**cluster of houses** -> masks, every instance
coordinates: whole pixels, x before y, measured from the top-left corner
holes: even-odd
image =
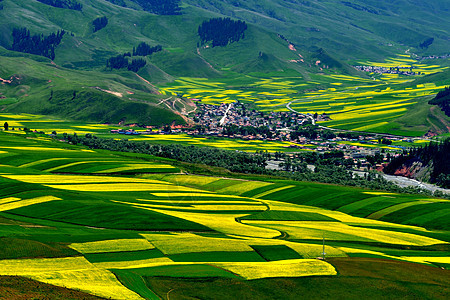
[[[421,75],[421,72],[417,72],[413,71],[413,67],[400,66],[396,67],[390,67],[370,66],[354,66],[356,69],[364,72],[368,72],[382,74],[395,74],[411,76],[412,75]]]
[[[196,123],[206,128],[210,134],[220,134],[225,126],[229,125],[259,127],[266,126],[275,130],[292,127],[297,127],[309,121],[309,118],[293,112],[274,112],[266,113],[252,109],[245,103],[236,102],[229,104],[213,105],[198,103],[197,105],[198,109],[194,119]]]
[[[139,135],[143,133],[139,132],[138,132],[133,129],[123,130],[125,129],[119,129],[117,130],[111,130],[110,132],[114,134],[118,134],[131,135]]]

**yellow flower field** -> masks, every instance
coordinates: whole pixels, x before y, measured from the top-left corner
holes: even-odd
[[[249,191],[262,187],[267,186],[272,184],[272,183],[253,181],[249,181],[245,182],[244,180],[244,182],[226,187],[218,190],[218,192],[223,193],[228,193],[237,194],[239,195],[248,191]]]
[[[323,261],[312,259],[295,259],[291,260],[286,260],[266,262],[239,262],[213,263],[217,266],[221,267],[249,280],[264,278],[279,277],[300,277],[305,276],[328,275],[336,275],[337,273],[332,265]]]
[[[190,200],[187,200],[174,197],[172,200],[158,200],[136,199],[138,200],[147,203],[155,203],[178,204],[212,204],[219,205],[242,204],[246,205],[245,204],[249,205],[256,204],[259,202],[251,201],[234,201],[218,199],[215,201]],[[230,197],[227,195],[217,195],[221,197],[216,197],[219,198]],[[236,198],[239,196],[232,196],[229,198]],[[189,197],[189,199],[193,199],[196,197]],[[166,194],[170,195],[170,193],[164,193],[162,194]],[[154,195],[158,193],[150,193]],[[169,195],[168,197],[170,199],[171,199]],[[198,194],[196,195],[200,195],[202,194]]]
[[[115,173],[127,171],[131,170],[146,169],[172,169],[177,170],[176,168],[170,165],[160,164],[126,164],[125,166],[114,168],[104,170],[95,172],[93,173],[100,173],[98,174],[105,173]]]
[[[189,192],[203,192],[200,190],[194,189],[181,186],[175,186],[168,184],[134,183],[107,183],[103,184],[88,184],[66,185],[44,185],[56,189],[61,189],[75,191],[101,192],[105,192],[144,191],[169,191],[182,192],[180,191]]]
[[[370,241],[393,244],[412,245],[422,246],[443,243],[443,241],[413,234],[377,229],[354,227],[343,223],[337,222],[299,221],[259,221],[245,220],[244,223],[265,228],[279,229],[288,233],[292,238],[299,239],[321,239],[323,238],[335,240],[351,240]]]
[[[95,266],[99,268],[106,269],[124,269],[145,268],[150,267],[157,266],[163,263],[167,265],[174,264],[172,260],[167,257],[158,257],[160,258],[155,258],[139,260],[129,261],[124,261],[104,262],[94,263]]]
[[[48,184],[67,184],[90,183],[136,183],[159,184],[170,185],[171,183],[164,182],[156,180],[149,179],[129,178],[122,177],[102,176],[78,175],[58,175],[1,175],[4,177],[11,179],[29,183]]]
[[[108,240],[91,242],[81,243],[74,243],[70,244],[70,247],[83,254],[90,253],[114,252],[127,251],[133,251],[148,250],[156,248],[145,239],[117,239],[115,240]]]
[[[12,201],[5,202],[4,204],[1,204],[1,201],[5,199],[0,200],[0,211],[5,211],[19,208],[36,204],[52,201],[59,200],[63,200],[61,199],[56,197],[50,196],[41,196],[43,197],[38,197],[36,198]],[[11,199],[16,199],[14,198],[8,198]]]
[[[248,214],[211,213],[184,212],[158,209],[142,208],[187,220],[198,223],[223,233],[227,234],[251,237],[272,238],[282,235],[278,230],[262,228],[247,225],[237,222],[236,218],[242,217]]]
[[[80,290],[97,295],[102,297],[118,299],[142,299],[139,295],[129,290],[123,286],[111,272],[96,267],[90,263],[83,257],[69,257],[65,258],[22,259],[10,260],[0,260],[0,275],[25,276],[43,282],[59,286]]]
[[[239,201],[242,203],[255,203],[255,201],[249,201],[250,199],[247,198],[234,195],[229,195],[210,193],[180,193],[172,192],[164,193],[160,192],[158,193],[150,193],[154,196],[159,197],[168,197],[166,198],[175,197],[186,197],[191,198],[204,197],[223,198],[244,199],[242,200],[247,199],[248,201]],[[225,203],[230,203],[230,201],[225,201],[227,202],[222,202]],[[160,200],[156,200],[154,201],[163,202]]]
[[[68,158],[48,158],[50,159],[45,159],[33,161],[19,166],[19,167],[23,168],[27,168],[33,166],[34,166],[48,162],[62,160],[68,160]]]
[[[173,233],[171,234],[140,234],[145,238],[155,245],[159,250],[168,255],[173,254],[202,252],[225,251],[235,251],[239,252],[246,251],[253,251],[253,249],[244,242],[237,239],[230,239],[206,237],[191,233]]]
[[[193,211],[197,212],[208,211],[243,211],[247,212],[254,211],[263,211],[267,209],[267,207],[259,203],[239,205],[223,203],[224,204],[193,204],[189,206],[175,206],[171,205],[151,204],[146,204],[126,202],[111,200],[114,202],[124,204],[132,205],[135,207],[143,208],[160,209],[174,209],[178,211]],[[171,202],[172,205],[174,202]]]
[[[0,148],[5,149],[19,150],[26,151],[67,151],[66,149],[60,148],[39,147],[31,147],[33,146],[21,147],[3,146],[0,145]]]

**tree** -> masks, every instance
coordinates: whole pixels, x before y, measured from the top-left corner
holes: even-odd
[[[4,124],[4,130],[7,131],[8,131],[9,125],[6,121]]]
[[[233,42],[237,42],[244,37],[244,33],[247,28],[246,22],[240,20],[236,21],[232,20],[229,18],[214,18],[207,21],[205,21],[199,26],[198,30],[198,34],[201,40],[201,44],[203,45],[208,42],[212,41],[212,47],[221,46],[225,46]]]
[[[92,22],[93,28],[93,32],[96,32],[102,29],[107,26],[108,22],[108,20],[106,16],[104,16],[96,19]]]

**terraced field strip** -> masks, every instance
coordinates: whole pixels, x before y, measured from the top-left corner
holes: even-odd
[[[350,214],[354,211],[362,208],[375,203],[380,202],[384,200],[389,200],[395,197],[383,195],[382,196],[374,197],[369,197],[369,198],[354,202],[343,206],[338,209],[339,211]],[[415,200],[411,200],[409,201],[413,201]]]
[[[70,247],[84,254],[91,253],[113,252],[130,251],[150,250],[155,248],[148,240],[142,239],[118,239],[114,240],[108,240],[91,242],[81,243],[71,243]]]
[[[389,214],[402,209],[408,207],[416,205],[427,204],[431,202],[427,201],[410,201],[412,202],[400,203],[402,204],[393,205],[384,209],[380,210],[369,215],[367,218],[372,219],[379,219]]]
[[[52,188],[73,191],[98,192],[122,192],[157,191],[163,191],[186,192],[202,192],[201,190],[180,186],[165,184],[139,183],[102,183],[100,184],[78,184],[74,185],[68,184],[64,185],[46,184],[45,186]]]
[[[314,259],[292,259],[290,260],[284,260],[265,262],[193,262],[170,262],[172,263],[166,262],[154,263],[151,267],[150,264],[147,268],[155,267],[172,266],[206,265],[204,264],[215,266],[229,271],[245,279],[250,280],[263,278],[286,277],[320,276],[328,275],[336,275],[337,273],[334,267],[330,264],[326,262]],[[146,273],[152,271],[146,269]]]
[[[51,158],[39,160],[34,161],[18,166],[22,168],[27,168],[32,167],[37,165],[42,164],[49,162],[58,161],[67,160],[70,158],[61,158],[57,157],[59,158]]]
[[[117,173],[126,171],[141,170],[146,169],[150,171],[154,171],[157,169],[162,169],[169,170],[173,169],[174,171],[178,170],[178,169],[170,165],[162,164],[126,164],[126,166],[119,167],[113,168],[108,169],[95,172],[93,173]]]
[[[253,249],[244,242],[238,239],[234,239],[206,237],[191,233],[175,233],[170,235],[158,234],[140,234],[149,241],[165,254],[169,255],[173,254],[190,253],[196,253],[220,251],[235,252],[244,252],[253,251]]]
[[[238,236],[251,237],[272,238],[280,236],[281,234],[278,230],[272,229],[260,228],[243,224],[237,222],[235,219],[249,214],[248,213],[244,214],[240,213],[211,213],[191,212],[167,210],[147,208],[140,208],[146,209],[171,216],[179,218],[200,224],[217,231],[225,234],[229,234]]]
[[[161,184],[170,185],[170,183],[149,179],[130,178],[122,177],[101,176],[81,175],[58,175],[60,174],[50,175],[43,174],[41,175],[1,175],[4,177],[11,179],[29,183],[50,184],[70,184],[93,183],[138,183],[157,184]]]
[[[225,212],[229,211],[236,212],[254,212],[263,211],[267,209],[266,205],[256,203],[252,204],[229,204],[225,203],[219,204],[194,204],[188,207],[184,206],[169,205],[149,204],[143,204],[137,203],[116,201],[112,200],[113,202],[123,204],[132,205],[135,207],[157,209],[165,209],[181,211],[187,211],[198,212],[211,211],[218,212],[222,211]]]
[[[185,200],[185,196],[182,199],[175,197],[171,200],[155,200],[141,199],[137,199],[138,201],[146,203],[160,204],[177,205],[183,206],[190,205],[201,204],[222,205],[231,205],[235,204],[246,205],[253,205],[257,204],[257,202],[251,201],[242,201],[224,200],[220,201],[208,200],[204,201],[200,200]],[[191,199],[197,198],[195,197],[187,197]],[[150,194],[154,195],[157,193],[152,193]],[[169,195],[167,198],[171,198]],[[220,198],[222,197],[218,197],[216,198]],[[220,195],[223,196],[225,195]]]
[[[254,189],[267,186],[272,185],[272,183],[253,181],[246,181],[241,183],[222,188],[217,191],[217,192],[224,193],[238,194],[239,195],[248,191],[250,191]]]
[[[7,200],[3,203],[4,199],[0,199],[0,211],[6,211],[15,209],[32,205],[41,203],[50,202],[48,201],[63,200],[61,199],[56,197],[50,196],[43,196],[39,197],[30,199],[21,199],[13,201]],[[10,198],[5,198],[8,199],[12,199]]]
[[[17,150],[24,151],[56,151],[58,152],[63,151],[67,151],[66,149],[60,148],[41,147],[35,147],[31,146],[21,147],[5,146],[1,146],[0,144],[0,148],[5,149]]]
[[[163,180],[167,180],[167,181],[182,185],[186,185],[203,186],[207,184],[221,180],[221,178],[192,175],[167,175],[169,176],[165,176]]]
[[[253,198],[257,198],[255,199],[261,198],[268,195],[284,190],[295,187],[296,186],[290,185],[286,185],[288,186],[284,186],[277,188],[264,192],[258,194],[253,196]]]
[[[193,193],[195,192],[189,193],[188,192],[184,193],[170,192],[164,193],[160,192],[158,193],[151,193],[151,195],[158,197],[172,198],[173,197],[183,197],[192,198],[203,197],[220,198],[237,199],[248,200],[244,203],[259,203],[258,201],[255,201],[248,198],[234,195],[229,195],[210,193],[204,192],[206,193]],[[241,204],[245,202],[241,201]],[[229,203],[228,201],[225,203]]]
[[[296,240],[310,239],[315,240],[320,240],[324,237],[329,240],[348,241],[377,242],[390,244],[423,246],[444,243],[443,241],[418,235],[406,233],[375,229],[357,227],[338,222],[334,222],[304,221],[300,222],[292,221],[261,221],[243,220],[242,222],[246,224],[272,229],[277,229],[288,233],[290,238]]]
[[[332,265],[323,261],[318,260],[300,259],[294,260],[286,260],[267,262],[255,262],[251,263],[239,262],[215,263],[215,265],[224,268],[249,280],[255,279],[275,277],[295,277],[325,275],[336,275],[337,273]]]

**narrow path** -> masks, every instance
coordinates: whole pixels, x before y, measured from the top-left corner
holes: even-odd
[[[232,103],[230,103],[227,109],[224,114],[224,115],[220,121],[220,126],[222,126],[226,120],[227,116],[228,113],[232,106]]]

